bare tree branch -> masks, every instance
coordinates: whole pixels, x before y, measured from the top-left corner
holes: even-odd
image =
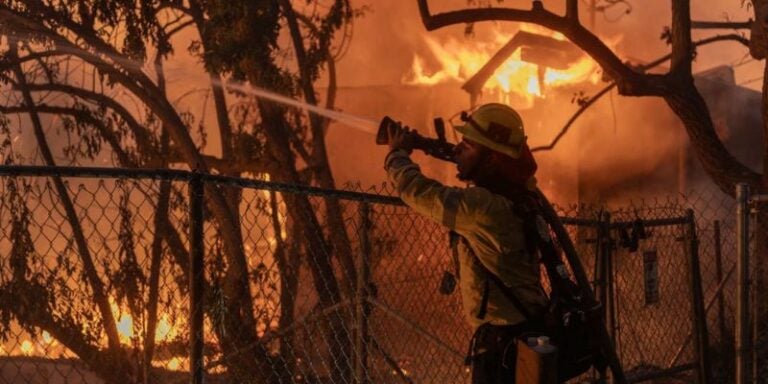
[[[64,209],[74,237],[88,282],[93,292],[94,301],[100,313],[107,336],[109,346],[112,351],[120,351],[120,341],[116,323],[102,282],[99,276],[79,219],[68,191],[60,177],[53,177],[53,181]],[[48,166],[57,166],[48,145],[39,116],[36,110],[36,105],[31,94],[26,88],[27,80],[19,63],[13,69],[22,94],[25,105],[29,108],[29,116],[32,121],[33,128],[40,152]],[[12,44],[10,52],[12,59],[16,56],[16,46]]]
[[[579,0],[567,0],[566,9],[566,13],[565,17],[568,19],[572,20],[573,22],[578,23],[579,21]]]
[[[694,29],[750,29],[753,23],[753,20],[750,20],[742,22],[718,21],[697,21],[693,20],[695,21],[691,21],[691,28]]]
[[[166,32],[168,38],[172,37],[175,34],[181,31],[190,26],[195,24],[195,20],[188,20],[178,25],[173,27],[173,28]]]
[[[153,133],[137,121],[135,117],[120,103],[114,99],[104,94],[90,91],[74,86],[62,84],[29,84],[28,89],[33,92],[40,92],[45,91],[54,92],[58,92],[74,96],[89,102],[96,103],[114,111],[126,122],[133,132],[138,145],[152,153],[157,154],[158,151],[152,142]]]
[[[564,126],[550,143],[550,144],[543,146],[539,146],[531,148],[532,152],[552,150],[562,138],[569,130],[575,121],[590,107],[603,96],[616,87],[616,82],[612,82],[607,86],[605,87],[585,102],[581,104],[579,109],[571,117]]]
[[[326,207],[329,224],[337,230],[331,231],[330,236],[336,252],[336,256],[341,263],[348,287],[351,291],[357,278],[357,273],[352,255],[352,251],[343,220],[342,210],[338,199],[332,198],[326,198]],[[298,19],[290,1],[291,0],[280,0],[290,31],[295,53],[300,70],[300,78],[305,98],[309,104],[318,105],[307,62],[307,57],[298,23]],[[335,188],[335,184],[328,160],[325,144],[324,124],[322,118],[315,114],[310,114],[310,126],[312,134],[312,142],[313,158],[310,167],[316,167],[319,183],[321,187],[330,189]]]
[[[121,164],[134,168],[138,167],[137,161],[131,157],[128,153],[123,150],[118,138],[114,134],[111,129],[107,128],[103,121],[99,120],[88,111],[70,107],[52,106],[43,104],[35,105],[34,111],[40,114],[49,114],[59,116],[70,116],[82,123],[90,125],[96,128],[114,152]],[[0,113],[5,114],[24,114],[32,112],[34,110],[26,106],[11,106],[13,107],[0,106]]]
[[[428,8],[428,0],[417,0],[424,25],[430,30],[453,24],[493,20],[501,20],[533,23],[560,32],[594,59],[615,82],[620,94],[627,96],[656,96],[663,97],[672,110],[682,121],[705,170],[723,192],[733,194],[733,185],[738,182],[746,182],[758,187],[760,176],[733,157],[720,140],[715,131],[711,116],[704,100],[694,85],[691,71],[692,51],[691,34],[690,5],[688,0],[673,0],[672,41],[672,69],[668,75],[642,74],[622,62],[602,41],[579,24],[545,10],[542,1],[534,1],[531,10],[504,8],[465,9],[432,15]]]
[[[328,88],[326,92],[326,98],[325,109],[334,110],[337,90],[337,75],[336,71],[335,58],[330,55],[326,62],[327,66],[327,72],[329,79]],[[296,12],[296,16],[308,29],[317,34],[317,26],[305,15]],[[324,135],[327,135],[330,119],[323,119],[323,127]]]
[[[13,61],[4,61],[0,62],[0,72],[8,71],[12,69],[16,62],[23,64],[30,61],[38,61],[46,58],[58,56],[63,56],[68,54],[54,49],[38,52],[32,52],[27,55],[19,57]]]
[[[34,21],[27,18],[8,6],[0,4],[0,19],[18,28],[20,32],[27,31],[34,34],[46,37],[71,54],[81,58],[117,81],[141,99],[154,114],[167,126],[174,141],[191,169],[207,174],[209,170],[204,158],[197,149],[184,122],[167,99],[163,97],[162,93],[144,72],[125,63],[124,68],[130,75],[123,72],[98,56],[76,45],[57,33]],[[219,190],[207,184],[206,193],[212,212],[222,227],[221,233],[224,238],[233,271],[238,271],[247,279],[247,265],[245,258],[240,227]],[[249,317],[243,322],[249,330],[255,329],[253,317],[252,303],[247,297],[248,284],[229,287],[234,290],[228,293],[233,300],[242,300],[245,309],[241,315]],[[108,54],[115,50],[85,30],[84,41],[94,44],[94,48],[104,47]],[[111,60],[125,61],[124,55],[118,55]],[[76,33],[79,28],[75,25],[73,29]]]
[[[552,141],[548,145],[533,147],[531,150],[532,152],[552,150],[565,135],[578,118],[597,101],[610,91],[616,86],[616,82],[612,82],[579,106],[580,107],[571,117],[561,129]],[[725,41],[734,41],[749,47],[749,40],[742,36],[737,34],[730,34],[728,35],[719,35],[697,41],[693,45],[696,47],[706,45],[714,42]],[[640,70],[645,71],[655,67],[670,59],[671,54],[667,54],[656,60],[644,65],[640,66]]]
[[[672,48],[670,73],[676,76],[683,76],[688,81],[692,81],[692,66],[693,54],[691,34],[690,0],[672,0],[672,15],[671,42]]]

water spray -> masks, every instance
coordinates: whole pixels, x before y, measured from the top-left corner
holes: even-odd
[[[388,145],[388,130],[406,130],[414,147],[432,157],[449,162],[454,162],[453,153],[454,145],[446,141],[444,121],[439,118],[434,120],[437,138],[424,137],[417,132],[406,129],[401,124],[386,116],[379,122],[358,116],[329,109],[310,104],[270,91],[250,85],[226,83],[220,81],[217,85],[240,92],[286,105],[306,110],[328,118],[348,126],[370,134],[376,134],[375,141],[377,145]]]
[[[230,84],[219,84],[223,87],[236,90],[240,92],[286,105],[306,110],[338,122],[367,133],[374,134],[376,133],[380,125],[377,121],[354,115],[333,110],[310,104],[270,91],[250,85]]]
[[[235,90],[242,93],[308,111],[369,134],[376,135],[376,144],[383,145],[388,145],[387,130],[392,129],[401,130],[405,128],[399,123],[386,116],[380,122],[370,119],[326,108],[311,104],[271,91],[248,84],[233,83],[218,80],[213,83],[226,89]],[[421,136],[417,132],[408,130],[408,134],[412,139],[415,148],[423,151],[428,155],[446,161],[453,161],[453,145],[446,141],[444,123],[442,119],[435,119],[435,128],[438,135],[437,139]],[[122,58],[108,57],[122,65],[131,67],[144,72],[143,63]],[[173,71],[194,78],[196,74],[189,73],[186,69],[178,68]]]
[[[388,130],[404,130],[401,124],[386,116],[379,122],[353,115],[336,111],[299,101],[295,99],[256,87],[233,84],[227,84],[223,86],[286,105],[306,110],[331,119],[364,132],[376,135],[375,143],[379,145],[388,145]],[[415,131],[405,130],[409,136],[415,149],[421,150],[428,155],[444,161],[454,162],[453,153],[453,144],[448,143],[445,137],[444,123],[442,119],[434,119],[435,127],[438,137],[435,139],[422,136]]]

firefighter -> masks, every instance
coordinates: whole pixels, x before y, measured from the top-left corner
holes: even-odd
[[[493,103],[480,106],[470,114],[462,113],[463,124],[454,127],[463,137],[454,152],[459,179],[469,184],[467,188],[450,187],[424,176],[409,156],[413,148],[413,141],[408,129],[388,128],[390,151],[385,160],[385,168],[401,199],[415,211],[447,227],[452,233],[451,245],[459,266],[459,284],[464,314],[474,331],[466,362],[472,366],[472,383],[513,383],[515,379],[515,338],[524,332],[537,332],[543,329],[541,318],[546,310],[547,297],[541,285],[539,264],[535,252],[527,242],[522,219],[514,208],[535,190],[536,163],[526,143],[522,120],[517,112],[504,104]]]

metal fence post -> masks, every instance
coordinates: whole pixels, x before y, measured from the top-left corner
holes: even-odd
[[[737,307],[735,348],[736,356],[736,384],[746,384],[748,375],[747,366],[749,336],[749,265],[749,186],[743,182],[736,186],[737,207],[736,230],[737,252]]]
[[[617,345],[617,311],[615,295],[615,278],[613,264],[613,240],[610,234],[611,220],[611,216],[609,212],[602,212],[600,219],[599,230],[601,234],[598,238],[600,239],[599,247],[600,253],[601,271],[602,269],[601,278],[603,285],[601,293],[601,298],[606,317],[605,319],[608,332],[612,343],[615,349]]]
[[[608,236],[602,217],[602,213],[599,213],[595,229],[596,233],[594,245],[595,245],[595,258],[593,280],[593,289],[598,300],[602,305],[602,311],[603,321],[608,325],[608,317],[607,312],[608,308],[607,303],[606,278],[605,273],[605,261],[604,248],[603,244],[606,236]]]
[[[752,225],[751,229],[754,255],[753,269],[751,273],[754,277],[752,283],[752,313],[751,318],[753,322],[752,341],[751,345],[753,382],[758,383],[765,371],[765,341],[766,337],[765,328],[766,324],[765,319],[766,306],[761,295],[766,286],[765,267],[765,259],[768,253],[768,213],[764,211],[766,202],[768,202],[768,194],[750,194],[749,201],[752,215],[751,217]]]
[[[704,305],[704,298],[701,278],[700,265],[698,250],[699,244],[696,231],[696,226],[694,212],[691,208],[686,211],[687,223],[686,228],[687,251],[691,286],[692,300],[692,312],[694,331],[694,346],[698,362],[698,384],[705,384],[709,382],[711,377],[706,313]]]
[[[750,304],[751,312],[750,319],[752,327],[750,345],[752,377],[752,383],[757,383],[759,382],[762,365],[760,361],[761,356],[758,356],[758,347],[761,342],[761,333],[762,321],[761,317],[763,305],[760,299],[760,293],[764,288],[763,277],[763,257],[765,257],[765,251],[761,246],[761,241],[765,237],[763,225],[757,204],[756,198],[761,195],[757,194],[749,197],[749,202],[750,213],[749,220],[751,220],[749,233],[754,233],[752,240],[753,247],[751,256],[753,260],[751,273],[752,277],[750,287]]]
[[[371,251],[371,246],[369,235],[371,226],[370,211],[370,204],[361,201],[359,208],[360,223],[358,236],[360,243],[360,253],[357,267],[356,296],[356,316],[355,359],[355,382],[358,384],[363,384],[367,383],[367,367],[368,321],[369,308],[368,297],[369,275],[369,262],[368,258]]]
[[[721,222],[718,220],[714,220],[714,244],[716,275],[716,281],[720,282],[723,281],[722,252],[722,245]],[[721,343],[728,339],[726,338],[727,330],[725,316],[725,307],[723,291],[717,294],[718,316],[718,330]]]
[[[204,246],[203,231],[204,219],[203,215],[204,203],[204,183],[201,174],[194,174],[189,182],[189,196],[190,202],[189,206],[190,222],[189,234],[190,254],[190,319],[190,367],[191,383],[200,384],[204,383],[204,364],[203,357],[204,335],[203,326],[204,316],[203,289],[204,267]]]

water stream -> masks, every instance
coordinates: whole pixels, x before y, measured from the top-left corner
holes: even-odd
[[[237,84],[224,81],[219,81],[217,85],[219,85],[226,89],[236,90],[244,94],[273,101],[281,104],[298,108],[320,115],[366,133],[374,134],[378,131],[379,121],[333,110],[310,104],[267,90],[248,84]],[[107,57],[124,65],[133,66],[145,72],[148,76],[154,77],[145,70],[145,63],[138,61],[131,60],[106,54]],[[187,78],[196,78],[202,74],[190,71],[186,68],[174,68],[170,70],[175,74],[181,75]],[[208,78],[204,81],[209,81],[212,79]]]
[[[313,105],[273,92],[250,85],[240,85],[228,83],[221,85],[226,88],[236,90],[240,92],[286,105],[306,110],[333,120],[348,126],[370,134],[374,134],[378,131],[379,122],[374,120]]]

